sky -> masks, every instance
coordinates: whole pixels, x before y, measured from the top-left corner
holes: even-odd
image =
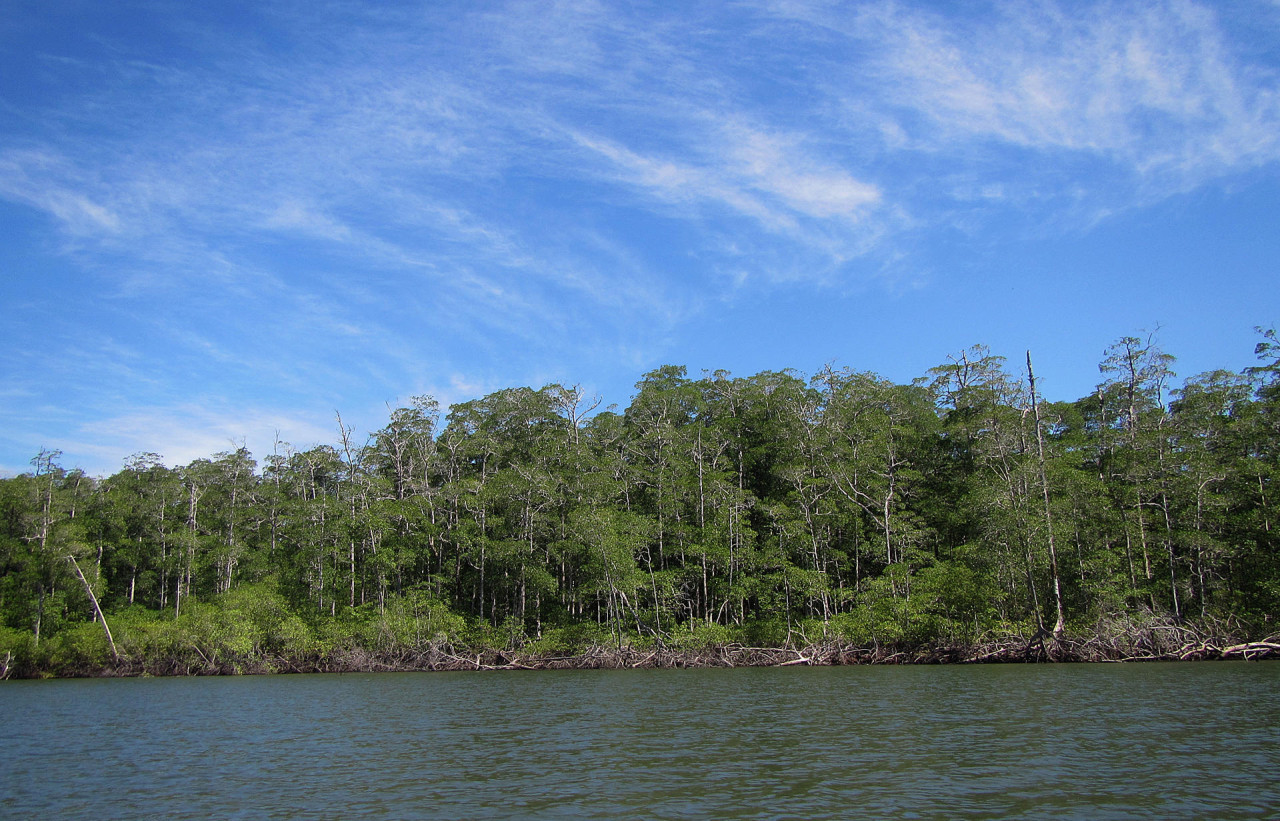
[[[446,407],[505,388],[565,383],[624,410],[643,374],[667,363],[743,376],[790,367],[805,376],[832,364],[908,382],[976,343],[1006,357],[1015,373],[1030,349],[1040,390],[1050,399],[1079,399],[1103,379],[1097,365],[1120,336],[1150,336],[1176,359],[1178,378],[1254,364],[1255,326],[1280,326],[1280,2],[895,2],[469,2],[9,0],[0,21],[0,476],[26,471],[41,448],[61,450],[61,465],[110,476],[135,452],[157,452],[172,466],[246,445],[260,460],[282,441],[299,449],[338,442],[338,416],[360,436],[386,425],[390,410],[426,393]]]

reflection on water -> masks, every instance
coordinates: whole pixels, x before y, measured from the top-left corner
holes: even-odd
[[[1242,663],[444,673],[18,682],[1,683],[0,817],[454,818],[1280,818],[1280,663]]]

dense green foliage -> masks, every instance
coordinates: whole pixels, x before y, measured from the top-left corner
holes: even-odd
[[[138,454],[117,474],[100,480],[58,467],[56,453],[41,453],[31,473],[0,481],[0,649],[29,670],[86,670],[107,662],[113,650],[93,613],[98,599],[122,656],[161,658],[177,670],[243,659],[319,657],[336,649],[394,652],[399,648],[535,646],[551,654],[618,642],[691,647],[730,641],[777,646],[837,635],[853,641],[920,644],[968,641],[1003,626],[1052,630],[1061,612],[1069,629],[1145,612],[1180,620],[1229,620],[1245,632],[1268,631],[1280,603],[1280,562],[1273,529],[1280,450],[1280,347],[1272,330],[1257,347],[1260,365],[1243,373],[1207,372],[1173,388],[1172,360],[1147,340],[1125,337],[1108,350],[1096,393],[1071,403],[1033,403],[1031,386],[983,348],[970,349],[907,386],[864,372],[826,370],[807,381],[788,371],[737,378],[721,371],[691,380],[683,368],[666,366],[645,375],[625,413],[597,412],[576,388],[510,389],[452,407],[443,421],[434,400],[418,398],[361,443],[340,421],[338,443],[297,450],[283,443],[259,465],[244,448],[168,469],[155,454]]]

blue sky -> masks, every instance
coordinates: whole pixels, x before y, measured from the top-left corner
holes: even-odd
[[[1021,3],[633,2],[218,2],[9,0],[0,34],[0,472],[24,471],[40,447],[62,449],[64,466],[110,475],[134,452],[155,451],[176,465],[245,443],[261,458],[278,436],[298,448],[337,441],[336,410],[360,435],[384,425],[388,408],[428,393],[445,406],[507,387],[565,382],[625,408],[642,373],[667,363],[735,373],[848,366],[906,382],[976,342],[1017,363],[1029,347],[1047,396],[1074,400],[1100,381],[1097,364],[1114,339],[1156,329],[1180,376],[1253,363],[1254,327],[1280,324],[1280,3]]]

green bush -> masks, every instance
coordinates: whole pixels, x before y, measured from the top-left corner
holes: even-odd
[[[100,623],[95,621],[82,623],[63,631],[48,641],[44,663],[48,669],[56,675],[86,675],[97,671],[112,661],[110,648]]]
[[[253,656],[256,648],[256,632],[252,622],[242,619],[235,610],[227,610],[213,602],[189,601],[174,624],[177,641],[192,648],[206,664],[217,667],[227,663],[235,664]]]
[[[842,614],[832,620],[831,630],[846,640],[860,644],[898,644],[914,646],[943,642],[963,642],[973,639],[989,626],[994,618],[991,602],[993,597],[987,578],[961,563],[940,562],[930,566],[913,570],[904,564],[890,565],[883,575],[866,582],[851,612]]]
[[[466,620],[454,612],[442,601],[426,591],[412,590],[401,595],[390,597],[383,612],[365,621],[361,632],[367,649],[385,651],[405,648],[421,650],[431,646],[451,645],[461,640],[467,632]]]
[[[321,617],[316,619],[312,625],[317,655],[327,657],[341,652],[364,646],[367,624],[349,615],[337,618]]]
[[[21,677],[33,675],[38,668],[38,662],[41,655],[34,639],[34,635],[29,631],[0,626],[0,663],[7,664],[7,674],[11,677]]]
[[[616,638],[606,626],[592,622],[578,624],[546,630],[541,638],[531,643],[528,650],[539,655],[577,655],[583,653],[593,647],[612,646]]]
[[[788,623],[784,617],[766,618],[748,619],[738,631],[742,642],[751,646],[764,647],[782,647],[788,642]],[[793,629],[791,637],[792,642],[800,640]]]
[[[304,620],[292,612],[287,601],[274,584],[268,581],[242,587],[216,600],[226,620],[241,623],[247,627],[246,636],[250,645],[250,654],[255,657],[274,656],[305,658],[317,652],[319,648],[316,638]]]
[[[493,650],[498,651],[514,650],[524,645],[528,640],[521,620],[509,616],[501,625],[494,626],[486,619],[475,619],[461,632],[462,644],[475,651]]]
[[[700,651],[739,642],[741,637],[731,628],[723,625],[698,620],[690,623],[689,628],[674,631],[667,641],[668,646],[677,650]]]

